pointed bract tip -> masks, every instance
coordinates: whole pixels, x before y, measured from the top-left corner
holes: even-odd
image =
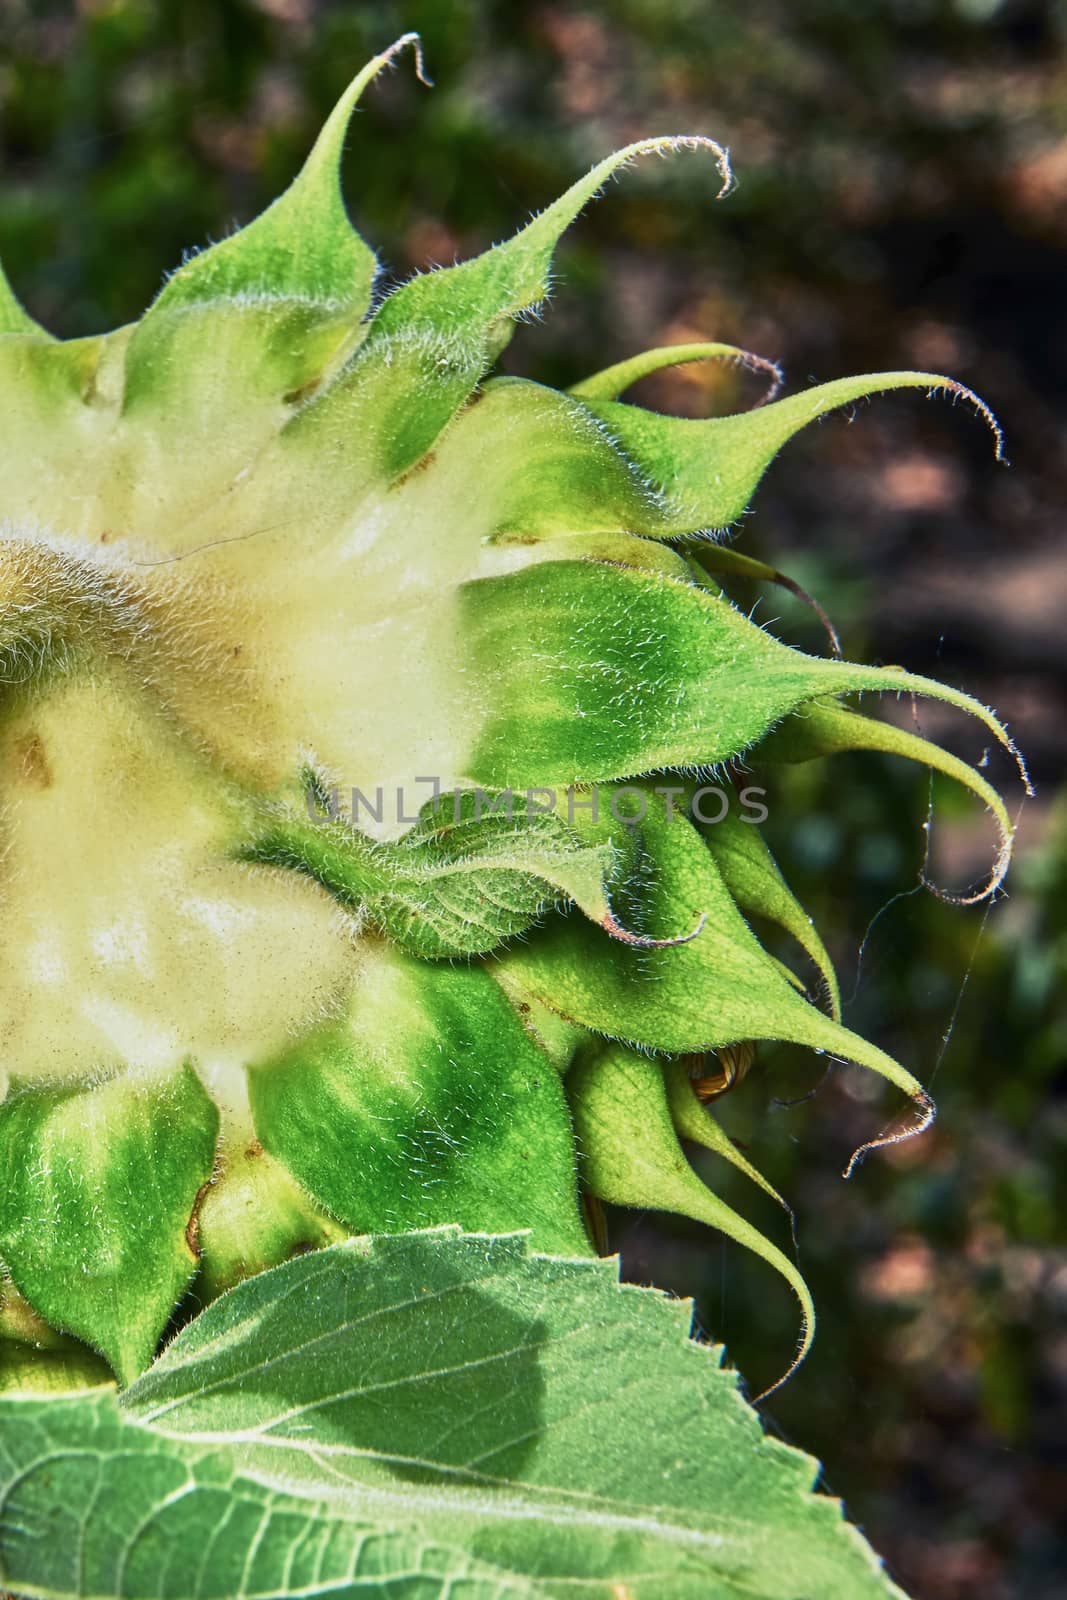
[[[814,1331],[808,1319],[804,1316],[795,1356],[786,1371],[770,1385],[752,1398],[751,1404],[757,1407],[784,1387],[795,1374],[808,1356],[814,1340]]]
[[[189,259],[170,277],[144,321],[149,324],[154,313],[167,312],[179,304],[204,303],[225,298],[295,299],[317,307],[326,323],[344,318],[351,330],[357,328],[369,308],[377,266],[375,256],[350,223],[341,188],[341,163],[351,117],[365,90],[404,48],[413,48],[417,77],[428,85],[419,34],[407,33],[370,61],[354,77],[325,122],[305,163],[285,192],[271,206],[238,231]],[[295,392],[301,392],[307,375],[289,386]],[[0,284],[0,323],[3,327],[3,296]]]
[[[922,1090],[916,1101],[919,1117],[908,1126],[884,1133],[875,1139],[865,1142],[853,1152],[842,1174],[845,1179],[850,1179],[855,1170],[872,1151],[906,1142],[927,1131],[934,1123],[936,1116],[936,1106],[934,1100]]]

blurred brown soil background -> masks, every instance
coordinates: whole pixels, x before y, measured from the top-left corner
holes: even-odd
[[[916,1600],[1050,1600],[1067,1592],[1067,1240],[1066,1236],[1067,810],[1057,797],[1067,742],[1067,418],[1063,404],[1067,346],[1067,12],[1027,0],[619,0],[618,4],[328,3],[324,0],[83,0],[70,5],[0,0],[0,254],[34,315],[68,337],[135,318],[183,252],[249,218],[284,186],[351,72],[404,29],[421,30],[436,90],[419,87],[406,63],[371,91],[349,137],[345,188],[355,220],[394,276],[470,253],[507,234],[608,149],[651,132],[709,133],[730,145],[739,186],[720,204],[708,166],[693,154],[628,172],[568,235],[544,321],[518,329],[505,369],[561,385],[650,344],[716,337],[781,361],[791,390],[847,372],[914,366],[947,372],[981,392],[1004,423],[1011,468],[996,465],[989,433],[963,403],[896,394],[831,418],[787,448],[739,531],[740,548],[777,562],[818,595],[840,628],[846,652],[939,675],[997,707],[1026,751],[1037,786],[1009,894],[990,911],[956,909],[916,889],[930,790],[925,777],[874,757],[849,757],[769,778],[769,838],[840,962],[848,1019],[932,1083],[942,1108],[936,1131],[839,1179],[844,1156],[899,1109],[870,1081],[788,1050],[762,1050],[759,1069],[722,1106],[723,1121],[796,1208],[801,1263],[815,1291],[822,1323],[813,1358],[767,1409],[767,1425],[823,1458],[826,1477]],[[662,1218],[616,1216],[613,1237],[631,1277],[695,1294],[700,1323],[758,1388],[782,1367],[795,1333],[788,1298],[759,1265],[700,1229]],[[649,380],[633,397],[684,415],[738,409],[759,395],[756,376],[702,365]],[[991,842],[984,821],[940,784],[935,792],[933,860],[940,879],[958,886],[980,873]],[[736,593],[796,644],[822,651],[818,626],[789,596]],[[920,708],[921,727],[977,760],[982,742],[955,717]],[[782,1223],[707,1161],[717,1189],[780,1237]]]

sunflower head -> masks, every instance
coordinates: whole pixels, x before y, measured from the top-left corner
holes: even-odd
[[[5,395],[0,543],[0,1072],[0,1244],[4,1369],[12,1383],[82,1381],[97,1351],[124,1381],[147,1365],[171,1317],[251,1273],[346,1234],[456,1223],[475,1231],[531,1230],[536,1249],[570,1255],[592,1249],[581,1195],[697,1215],[759,1251],[811,1306],[795,1266],[695,1178],[678,1137],[709,1145],[764,1183],[719,1130],[708,1104],[750,1065],[752,1040],[788,1039],[864,1063],[914,1098],[923,1124],[930,1104],[910,1073],[841,1025],[831,963],[743,807],[738,765],[873,746],[938,767],[968,785],[998,819],[1003,873],[1011,830],[1001,801],[982,776],[929,744],[850,710],[839,697],[862,690],[920,691],[965,709],[1006,741],[993,715],[955,690],[894,670],[799,654],[750,621],[720,587],[734,575],[769,573],[724,541],[777,450],[817,416],[878,389],[958,389],[937,374],[894,372],[837,381],[741,414],[699,422],[653,414],[618,398],[636,377],[680,360],[751,358],[715,343],[651,351],[561,391],[490,373],[516,322],[544,301],[557,238],[614,173],[646,153],[693,149],[725,187],[726,155],[706,139],[649,139],[608,157],[512,238],[476,258],[378,293],[375,257],[347,220],[337,166],[352,106],[407,38],[360,72],[289,190],[250,226],[184,262],[136,325],[61,343],[31,321],[0,278],[0,377]],[[793,934],[812,976],[796,976],[763,950],[747,919],[765,916]],[[714,786],[727,803],[712,823],[703,800]]]

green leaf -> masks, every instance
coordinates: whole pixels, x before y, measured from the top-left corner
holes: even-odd
[[[452,957],[489,952],[506,939],[526,930],[545,913],[573,902],[592,920],[610,929],[614,926],[606,887],[616,856],[610,845],[584,847],[557,814],[531,811],[524,796],[497,796],[478,791],[459,793],[426,803],[415,826],[397,842],[378,845],[356,828],[330,819],[327,808],[318,824],[290,814],[278,814],[243,852],[243,859],[275,864],[308,874],[400,947],[423,957]],[[329,807],[329,797],[310,794],[308,810]]]
[[[449,1223],[494,1232],[529,1226],[538,1247],[569,1253],[589,1250],[578,1214],[572,1131],[561,1084],[551,1062],[524,1030],[504,994],[484,970],[426,963],[370,941],[362,949],[355,990],[346,1017],[323,1025],[282,1054],[253,1067],[248,1076],[257,1137],[321,1205],[355,1231],[387,1231]]]
[[[48,1401],[0,1399],[0,1580],[23,1595],[60,1600],[266,1600],[270,1596],[386,1596],[396,1600],[642,1600],[901,1600],[866,1543],[842,1520],[839,1502],[811,1492],[818,1467],[811,1459],[765,1435],[716,1353],[688,1341],[689,1307],[651,1291],[618,1286],[615,1263],[562,1261],[528,1255],[521,1240],[434,1233],[347,1243],[294,1262],[239,1287],[196,1319],[118,1406],[110,1393]]]
[[[16,1087],[0,1108],[0,1252],[16,1285],[33,1308],[55,1326],[75,1334],[102,1352],[125,1382],[148,1365],[175,1304],[195,1272],[196,1257],[188,1238],[198,1193],[211,1175],[219,1113],[188,1066],[167,1077],[122,1077],[84,1088],[45,1086]]]
[[[865,689],[917,691],[967,709],[1006,744],[1007,736],[991,712],[959,692],[909,673],[808,656],[779,643],[718,595],[658,574],[586,562],[552,561],[507,575],[468,583],[462,591],[462,630],[475,666],[470,681],[473,749],[464,766],[479,782],[499,788],[599,782],[662,768],[709,766],[745,752],[788,712],[819,695]],[[494,683],[493,701],[486,705],[484,682]]]
[[[446,1600],[458,1594],[481,1600],[541,1600],[544,1590],[467,1555],[463,1548],[412,1529],[399,1492],[364,1506],[360,1495],[344,1496],[325,1461],[316,1474],[298,1451],[291,1453],[304,1481],[288,1489],[250,1468],[249,1452],[227,1434],[209,1443],[188,1441],[135,1425],[118,1410],[113,1392],[0,1399],[0,1495],[0,1578],[27,1600],[266,1600],[388,1596],[390,1600]]]

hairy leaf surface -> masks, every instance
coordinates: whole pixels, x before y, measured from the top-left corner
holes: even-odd
[[[0,1399],[0,1580],[25,1595],[61,1600],[262,1600],[278,1594],[388,1596],[394,1600],[652,1600],[885,1600],[899,1594],[833,1500],[812,1493],[816,1463],[765,1435],[716,1353],[688,1341],[689,1307],[650,1291],[618,1286],[615,1264],[531,1256],[520,1238],[465,1237],[446,1232],[349,1242],[266,1273],[226,1295],[180,1335],[153,1369],[117,1402],[110,1390],[47,1402]]]

